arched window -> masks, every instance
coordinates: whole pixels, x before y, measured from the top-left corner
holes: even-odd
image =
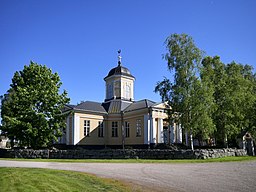
[[[113,87],[112,83],[110,84],[108,84],[107,91],[107,98],[109,99],[113,97]]]
[[[130,85],[127,84],[125,88],[125,97],[126,99],[130,99],[131,97],[131,93],[130,95],[131,90]]]
[[[115,96],[119,98],[121,97],[121,82],[120,81],[116,81],[115,84]]]

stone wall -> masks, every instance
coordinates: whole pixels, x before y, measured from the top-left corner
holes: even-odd
[[[128,149],[124,150],[118,149],[94,150],[86,150],[82,149],[78,150],[57,150],[59,149],[47,150],[49,149],[42,150],[22,149],[8,150],[0,156],[4,157],[13,158],[37,158],[48,159],[46,158],[55,159],[202,159],[217,158],[231,156],[246,156],[247,154],[245,150],[241,149],[235,149],[229,148],[227,149],[198,149],[193,151],[191,150],[174,150],[152,149]]]

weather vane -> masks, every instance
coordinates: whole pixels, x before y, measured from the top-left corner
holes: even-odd
[[[118,53],[118,64],[120,67],[121,63],[121,58],[122,60],[121,54],[121,50],[119,48]]]

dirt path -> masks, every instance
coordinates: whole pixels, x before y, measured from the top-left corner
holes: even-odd
[[[101,177],[105,177],[117,179],[141,186],[149,191],[203,191],[220,192],[237,191],[241,192],[246,191],[256,191],[256,161],[237,162],[219,163],[201,163],[179,164],[161,164],[153,163],[155,164],[129,163],[66,163],[44,162],[12,161],[0,160],[0,167],[23,167],[44,168],[79,171],[91,173]]]

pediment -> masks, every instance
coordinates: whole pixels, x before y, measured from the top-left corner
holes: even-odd
[[[171,109],[171,106],[167,103],[169,102],[163,102],[161,103],[157,103],[152,106],[152,108],[165,109]]]

